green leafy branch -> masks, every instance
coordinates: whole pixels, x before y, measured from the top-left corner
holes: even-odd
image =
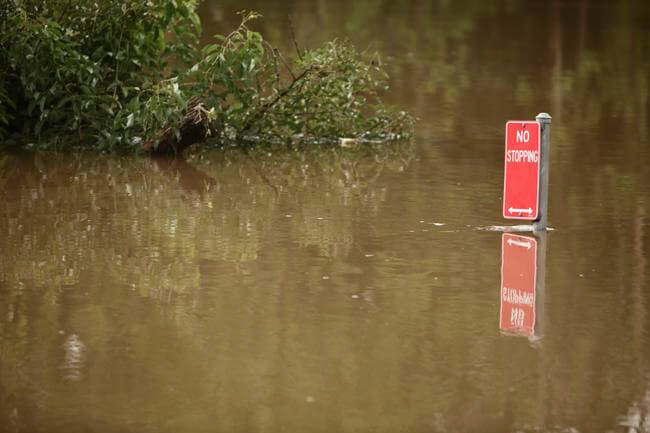
[[[104,2],[56,0],[21,1],[18,7],[0,6],[0,103],[0,135],[42,148],[62,145],[110,150],[177,152],[196,142],[208,140],[217,144],[337,142],[341,138],[372,141],[386,141],[409,137],[413,128],[413,119],[406,113],[392,110],[383,104],[379,94],[387,90],[387,78],[378,56],[357,52],[349,42],[333,41],[316,50],[297,50],[297,58],[289,59],[248,25],[261,16],[254,12],[243,12],[240,25],[229,34],[215,37],[215,42],[199,49],[200,22],[195,10],[196,0],[164,0],[153,2],[108,0]]]

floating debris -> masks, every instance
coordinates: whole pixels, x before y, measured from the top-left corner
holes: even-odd
[[[352,148],[356,147],[359,143],[358,139],[352,138],[339,138],[339,143],[340,147],[345,148]]]

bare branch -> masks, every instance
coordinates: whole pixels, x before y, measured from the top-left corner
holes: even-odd
[[[277,56],[282,62],[292,77],[292,78],[295,82],[296,78],[296,77],[292,70],[290,66],[282,54],[280,50],[276,49],[275,52]]]
[[[292,22],[290,16],[288,15],[287,17],[292,38],[297,54],[300,60],[303,61],[302,53],[299,47],[296,39],[294,30]]]

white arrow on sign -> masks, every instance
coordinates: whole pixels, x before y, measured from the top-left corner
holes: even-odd
[[[527,241],[525,242],[517,241],[512,239],[508,239],[507,243],[511,246],[513,245],[521,247],[525,247],[525,248],[529,249],[532,247],[531,243]]]
[[[526,213],[530,214],[534,211],[530,207],[526,209],[520,209],[511,207],[507,210],[511,213]]]

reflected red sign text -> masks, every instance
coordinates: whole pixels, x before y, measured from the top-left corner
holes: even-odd
[[[536,238],[505,233],[502,238],[502,261],[500,303],[500,329],[505,332],[514,334],[530,336],[534,334],[535,318],[535,308],[537,242]]]

